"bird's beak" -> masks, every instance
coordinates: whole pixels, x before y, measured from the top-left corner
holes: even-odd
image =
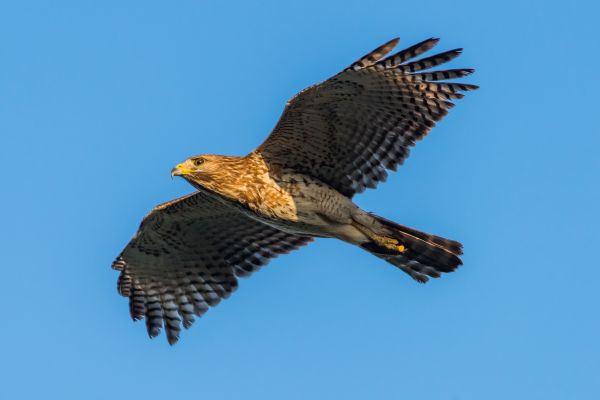
[[[190,172],[190,170],[186,169],[183,164],[177,164],[171,171],[171,177],[184,175],[186,173]]]

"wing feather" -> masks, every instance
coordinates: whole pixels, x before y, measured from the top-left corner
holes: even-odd
[[[411,148],[431,130],[448,112],[455,105],[450,101],[464,97],[462,92],[478,89],[478,86],[453,82],[438,82],[448,79],[461,78],[472,73],[473,69],[453,69],[442,71],[423,71],[449,61],[460,55],[462,49],[451,50],[415,61],[411,60],[429,50],[437,44],[439,39],[431,38],[381,60],[397,44],[397,39],[390,41],[358,60],[345,70],[325,81],[304,90],[290,100],[272,133],[256,150],[267,163],[281,165],[317,178],[350,197],[369,188],[373,188],[387,178],[387,169],[395,170],[408,156]]]
[[[130,314],[133,320],[145,319],[149,337],[156,337],[164,327],[169,343],[174,344],[179,339],[182,323],[184,328],[189,328],[198,317],[230,295],[238,286],[237,278],[250,275],[278,255],[287,253],[310,242],[312,238],[288,234],[249,218],[201,191],[158,206],[145,217],[137,233],[113,264],[113,268],[121,271],[118,281],[118,292],[129,299]]]
[[[370,52],[353,63],[346,70],[358,70],[373,65],[378,62],[381,58],[387,54],[396,46],[399,41],[399,38],[394,38]]]

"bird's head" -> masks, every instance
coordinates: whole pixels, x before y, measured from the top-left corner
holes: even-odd
[[[189,158],[174,167],[171,171],[171,176],[180,176],[197,188],[203,187],[218,192],[226,191],[226,186],[236,186],[238,178],[240,178],[247,167],[245,158],[236,156],[226,156],[210,154],[204,154]]]
[[[219,171],[221,164],[220,156],[212,155],[204,155],[192,156],[181,163],[176,165],[171,171],[171,176],[180,176],[186,178],[191,178],[198,177],[201,175],[209,176]]]

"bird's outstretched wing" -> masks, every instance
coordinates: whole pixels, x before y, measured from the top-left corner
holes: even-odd
[[[440,81],[463,77],[472,73],[473,69],[454,69],[428,72],[424,71],[449,61],[458,56],[463,49],[452,50],[414,61],[410,61],[437,45],[438,39],[431,38],[385,58],[381,58],[393,49],[399,40],[395,39],[379,47],[328,80],[304,90],[290,100],[272,133],[257,150],[267,163],[280,165],[314,176],[349,197],[375,186],[387,177],[386,169],[395,170],[408,156],[410,147],[426,135],[453,105],[450,100],[463,98],[460,92],[476,89],[475,85]]]
[[[195,316],[199,316],[228,296],[237,288],[237,277],[247,276],[269,262],[271,258],[291,251],[310,242],[311,238],[284,233],[252,219],[201,192],[198,192],[155,207],[143,220],[138,231],[113,264],[113,268],[121,271],[118,281],[118,292],[124,296],[129,297],[131,317],[135,320],[145,319],[149,336],[156,337],[164,325],[169,343],[174,344],[179,338],[181,321],[186,329],[192,325]]]

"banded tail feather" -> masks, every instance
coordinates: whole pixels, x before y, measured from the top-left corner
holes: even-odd
[[[366,250],[404,271],[414,279],[422,283],[426,282],[431,278],[438,278],[443,273],[448,273],[457,269],[463,263],[459,256],[463,254],[462,244],[456,241],[423,232],[394,222],[373,214],[368,214],[376,221],[371,226],[375,234],[386,239],[396,241],[395,249],[372,242],[361,246]]]

